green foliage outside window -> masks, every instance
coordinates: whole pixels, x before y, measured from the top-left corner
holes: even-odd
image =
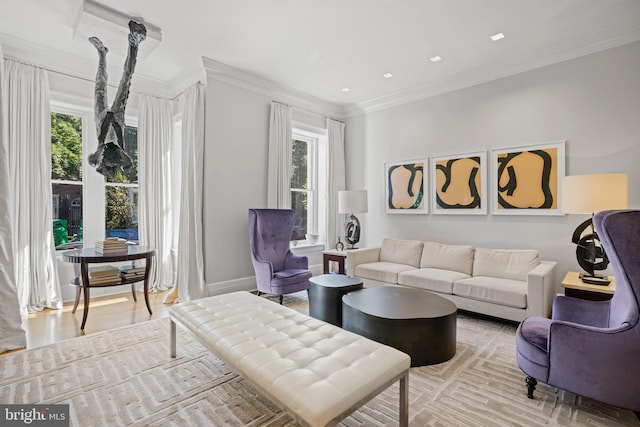
[[[73,181],[82,181],[82,122],[80,118],[75,116],[58,113],[51,113],[51,134],[52,142],[51,146],[52,154],[52,178]]]
[[[130,187],[116,186],[106,186],[106,230],[127,229],[137,229],[137,224],[133,224],[135,219],[133,213],[136,208],[129,197]],[[128,178],[120,171],[114,178],[115,181],[121,183],[129,183]]]

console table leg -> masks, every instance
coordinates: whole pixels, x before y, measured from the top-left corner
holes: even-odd
[[[83,330],[85,326],[88,314],[89,306],[90,294],[89,289],[88,287],[84,287],[84,301],[83,314],[83,318],[80,329]]]
[[[89,279],[88,266],[86,262],[82,262],[81,264],[82,286],[84,293],[83,319],[81,325],[81,330],[84,330],[88,314],[89,306],[90,295],[89,286]]]
[[[81,293],[82,286],[77,286],[76,291],[76,293],[74,305],[72,310],[72,314],[75,314],[77,307],[78,306]]]
[[[134,302],[137,302],[137,298],[135,290],[135,285],[133,282],[131,285],[131,289],[132,295]]]
[[[151,315],[153,314],[150,305],[148,291],[148,279],[145,279],[144,284],[144,295],[145,301],[149,314]]]

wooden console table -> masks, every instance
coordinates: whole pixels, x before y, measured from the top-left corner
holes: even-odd
[[[74,314],[79,302],[80,295],[84,290],[84,297],[83,318],[80,330],[84,330],[85,324],[87,320],[91,287],[100,287],[115,286],[131,284],[134,300],[136,300],[135,291],[133,284],[142,281],[144,282],[144,293],[145,301],[149,314],[153,314],[150,306],[148,294],[148,280],[153,258],[155,255],[155,249],[147,247],[133,246],[128,246],[126,253],[116,254],[104,254],[96,252],[95,248],[85,248],[68,251],[63,253],[63,257],[66,261],[80,265],[80,276],[72,283],[77,286],[75,303],[72,312]],[[129,278],[121,277],[119,282],[106,284],[97,284],[91,285],[89,278],[89,270],[88,265],[94,263],[106,263],[138,260],[139,259],[145,259],[145,269],[143,277],[135,277]]]

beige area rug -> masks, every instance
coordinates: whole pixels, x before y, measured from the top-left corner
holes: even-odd
[[[169,320],[165,318],[72,339],[55,344],[0,356],[0,403],[70,404],[71,426],[77,426],[293,426],[292,418],[256,392],[188,334],[178,328],[178,359],[169,358]],[[632,412],[596,402],[540,384],[534,401],[526,398],[524,378],[515,361],[515,325],[464,314],[458,316],[457,353],[450,361],[438,365],[410,369],[410,426],[640,426]],[[341,422],[346,426],[370,426],[397,425],[398,389],[397,383]],[[307,313],[306,294],[285,297],[285,305]]]

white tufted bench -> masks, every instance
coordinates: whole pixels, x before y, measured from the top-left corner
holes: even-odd
[[[311,426],[334,425],[399,379],[399,421],[402,426],[408,425],[408,375],[411,358],[404,353],[247,292],[234,292],[174,305],[169,310],[171,321],[170,357],[176,357],[176,324],[180,324],[194,335],[197,339],[231,368],[240,374],[258,390],[293,416],[298,423]]]

